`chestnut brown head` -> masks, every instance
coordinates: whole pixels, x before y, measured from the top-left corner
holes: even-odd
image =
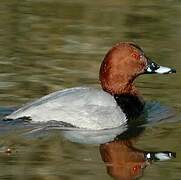
[[[104,90],[112,94],[132,93],[132,95],[135,90],[134,89],[133,82],[135,78],[141,74],[150,73],[158,73],[162,74],[171,73],[177,72],[173,69],[164,67],[158,65],[146,57],[142,49],[137,45],[133,43],[129,42],[121,42],[110,49],[106,55],[101,65],[100,72],[100,79],[103,90]]]

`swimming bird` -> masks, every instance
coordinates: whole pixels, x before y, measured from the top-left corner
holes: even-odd
[[[120,126],[127,123],[128,120],[133,117],[137,117],[142,113],[144,106],[144,100],[134,85],[134,81],[139,75],[146,74],[163,74],[176,73],[175,69],[158,65],[145,55],[144,51],[136,44],[131,42],[120,42],[112,47],[105,56],[101,65],[99,75],[100,82],[102,89],[97,89],[90,87],[75,87],[54,92],[39,99],[25,105],[4,118],[11,119],[26,118],[31,119],[31,123],[54,121],[62,122],[73,127],[94,130],[106,129]]]

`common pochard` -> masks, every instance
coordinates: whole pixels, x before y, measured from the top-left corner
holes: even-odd
[[[139,46],[131,42],[120,42],[111,48],[106,55],[101,65],[99,74],[102,90],[96,89],[89,87],[78,87],[62,90],[52,93],[37,100],[22,107],[6,117],[6,119],[28,118],[33,123],[39,122],[58,121],[64,123],[64,125],[93,130],[106,129],[120,126],[126,123],[129,118],[136,117],[142,113],[144,105],[144,101],[135,87],[133,83],[136,77],[142,74],[151,74],[155,73],[162,74],[174,73],[177,71],[171,68],[160,66],[147,57]]]

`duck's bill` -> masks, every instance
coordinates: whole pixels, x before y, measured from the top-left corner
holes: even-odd
[[[152,61],[149,61],[147,67],[146,71],[144,72],[150,74],[156,73],[161,74],[165,74],[176,73],[176,70],[173,68],[172,68],[161,66]]]
[[[169,160],[175,158],[176,158],[176,153],[175,152],[167,151],[164,151],[160,152],[145,152],[145,157],[147,160],[151,160],[162,161]]]

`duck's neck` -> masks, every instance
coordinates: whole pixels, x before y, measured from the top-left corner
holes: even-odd
[[[144,101],[140,94],[136,88],[133,83],[127,83],[129,84],[123,83],[122,83],[117,91],[119,93],[114,93],[112,94],[114,97],[117,103],[126,115],[128,119],[138,118],[137,117],[142,113],[144,106]]]
[[[116,94],[128,94],[136,95],[137,93],[137,91],[133,83],[133,82],[135,78],[131,77],[127,77],[129,76],[123,74],[121,75],[117,74],[105,73],[103,76],[101,73],[100,77],[101,85],[103,89],[104,90],[109,93],[113,95]]]
[[[101,78],[101,80],[102,88],[107,92],[114,96],[115,99],[117,103],[126,115],[128,119],[136,118],[142,113],[144,106],[144,102],[134,84],[133,85],[134,78],[130,78],[128,81],[128,78],[124,76],[119,77],[119,80],[117,80],[118,78],[111,78],[111,76],[109,76],[109,80],[105,81],[104,82],[104,78]]]
[[[112,93],[113,95],[116,94],[121,94],[119,95],[124,94],[129,94],[135,96],[137,96],[139,93],[133,83],[122,83],[118,86],[117,87],[116,89],[115,87],[113,91],[112,89]]]
[[[114,94],[114,97],[116,101],[119,106],[123,111],[126,115],[128,119],[134,119],[140,116],[143,111],[144,106],[144,102],[142,98],[136,94],[124,93],[122,94]]]

